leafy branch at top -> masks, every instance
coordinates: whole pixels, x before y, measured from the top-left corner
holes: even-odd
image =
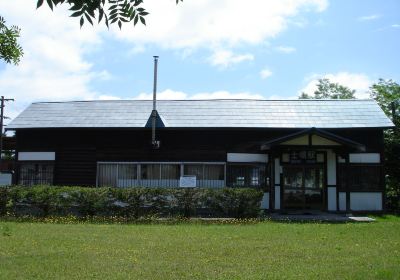
[[[0,16],[0,59],[4,60],[7,63],[14,63],[15,65],[19,63],[21,56],[22,58],[23,52],[21,47],[17,41],[20,35],[20,29],[16,26],[7,27],[4,18]]]
[[[99,24],[104,18],[104,21],[107,27],[111,24],[116,23],[121,30],[122,24],[128,22],[132,22],[135,26],[139,21],[144,25],[146,25],[145,17],[149,14],[142,6],[144,0],[46,0],[47,4],[52,9],[58,5],[67,4],[71,7],[69,9],[71,12],[71,17],[80,17],[80,26],[82,27],[86,20],[93,25],[93,21],[97,19]],[[45,0],[37,0],[37,8],[41,7],[45,1]],[[176,0],[176,4],[184,1],[182,0]]]

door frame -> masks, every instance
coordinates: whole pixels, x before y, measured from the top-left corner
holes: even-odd
[[[326,211],[327,209],[327,176],[328,178],[327,169],[327,153],[328,152],[315,149],[312,149],[306,148],[306,150],[314,150],[319,153],[322,153],[324,157],[324,161],[320,163],[297,163],[295,164],[282,162],[282,154],[281,152],[280,161],[281,170],[280,177],[280,210],[290,210],[286,208],[285,209],[284,198],[284,182],[283,169],[288,166],[297,167],[305,168],[308,166],[317,166],[322,167],[324,174],[322,192],[322,196],[321,194],[322,200],[321,209],[310,209],[313,210],[319,210]],[[306,210],[308,209],[302,208],[298,210]],[[304,188],[304,182],[303,184],[303,190]],[[297,149],[300,150],[304,150],[302,149]]]

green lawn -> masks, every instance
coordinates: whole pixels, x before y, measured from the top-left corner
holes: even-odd
[[[400,217],[387,216],[374,223],[325,224],[309,223],[304,224],[267,222],[243,225],[206,225],[194,224],[158,225],[57,224],[0,222],[0,279],[197,279],[268,279],[272,278],[301,279],[400,279]]]

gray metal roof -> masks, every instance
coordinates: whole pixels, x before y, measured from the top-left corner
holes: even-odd
[[[202,128],[206,127],[219,128],[225,127],[260,128],[307,128],[311,127],[324,128],[377,127],[390,127],[394,125],[383,112],[374,100],[158,100],[157,109],[166,127],[194,127]],[[8,125],[6,129],[39,128],[127,128],[137,128],[144,127],[151,113],[152,107],[152,100],[114,100],[112,101],[84,101],[62,102],[49,102],[33,103]]]

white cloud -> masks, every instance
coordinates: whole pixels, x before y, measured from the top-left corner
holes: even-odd
[[[174,1],[147,1],[144,6],[151,12],[147,18],[147,26],[133,27],[129,24],[124,25],[121,32],[115,25],[111,29],[111,36],[134,44],[128,56],[145,51],[145,46],[152,44],[165,48],[173,49],[187,55],[202,47],[214,53],[208,61],[222,68],[245,61],[252,61],[255,57],[249,53],[235,53],[231,51],[247,45],[263,43],[284,31],[290,23],[302,12],[320,12],[326,9],[328,0],[292,0],[270,1],[249,0],[245,2],[237,0],[222,0],[218,1],[206,0],[185,1],[176,6]],[[36,1],[13,0],[15,1],[0,1],[0,9],[8,24],[21,26],[21,41],[25,54],[19,66],[6,65],[0,73],[0,94],[15,98],[17,101],[7,106],[8,114],[13,117],[32,101],[58,101],[80,99],[113,98],[112,93],[95,92],[90,86],[95,79],[107,80],[112,78],[110,73],[102,69],[94,71],[93,62],[86,57],[102,44],[100,34],[107,29],[102,25],[92,27],[86,24],[81,30],[76,18],[69,18],[68,6],[62,5],[52,11],[45,5],[36,11]],[[239,93],[213,92],[203,96],[240,96],[245,98],[253,95],[248,93]]]
[[[208,59],[211,64],[211,65],[220,67],[221,68],[226,68],[232,65],[240,63],[246,61],[250,61],[254,60],[254,56],[253,55],[248,53],[244,54],[236,54],[231,51],[227,50],[219,50],[215,52],[214,52],[210,58]]]
[[[374,15],[362,16],[357,19],[360,21],[369,21],[378,19],[382,16],[378,14],[372,14]]]
[[[355,95],[357,99],[358,98],[369,98],[369,87],[374,83],[367,75],[360,73],[339,72],[335,74],[323,74],[325,75],[318,74],[314,74],[305,79],[308,81],[307,85],[298,93],[304,92],[308,94],[313,94],[316,89],[317,89],[318,79],[325,78],[329,79],[332,82],[340,84],[348,87],[356,91]]]
[[[269,77],[273,74],[272,71],[267,68],[264,69],[260,71],[260,75],[262,79],[265,79]]]
[[[269,1],[251,0],[244,2],[240,0],[207,0],[185,1],[176,6],[172,1],[146,1],[146,7],[151,13],[146,17],[147,27],[139,26],[133,30],[124,26],[121,32],[116,26],[112,28],[115,36],[138,44],[154,43],[165,48],[209,48],[214,49],[220,47],[227,48],[245,44],[257,44],[274,37],[287,28],[289,20],[295,18],[301,11],[310,12],[320,12],[326,9],[328,4],[328,0],[291,0]]]
[[[184,92],[171,90],[172,89],[167,89],[158,93],[157,94],[157,100],[179,100],[190,99],[194,100],[199,99],[264,99],[263,95],[246,92],[233,93],[226,91],[203,92],[192,94],[188,94]],[[142,93],[137,96],[132,99],[151,100],[153,97],[152,93]]]
[[[400,28],[400,24],[395,24],[391,25],[391,27],[396,28]]]
[[[143,53],[147,50],[146,49],[143,45],[136,45],[128,51],[128,56],[132,56]]]
[[[276,47],[276,50],[283,53],[292,53],[296,51],[296,48],[289,46],[280,46]]]
[[[90,89],[90,82],[95,79],[107,80],[112,77],[106,70],[96,72],[92,70],[92,63],[83,57],[97,47],[101,42],[99,35],[100,28],[90,27],[80,29],[77,20],[69,18],[66,10],[60,7],[52,11],[46,5],[36,11],[35,1],[14,0],[16,1],[0,1],[0,9],[8,24],[20,26],[21,30],[20,43],[24,50],[24,55],[18,66],[8,65],[0,72],[0,94],[9,97],[15,98],[16,102],[7,105],[7,114],[14,117],[31,102],[43,100],[48,101],[54,100],[89,99],[96,98],[97,93]]]
[[[121,100],[121,98],[117,96],[109,95],[101,95],[96,98],[99,100]]]

